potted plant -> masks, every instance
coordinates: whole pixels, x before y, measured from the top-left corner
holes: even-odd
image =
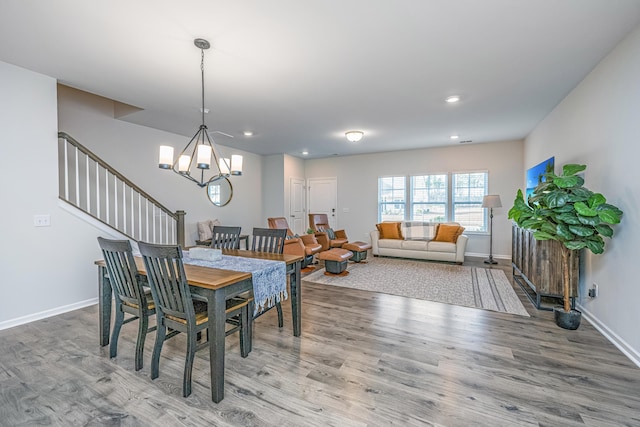
[[[605,242],[604,237],[613,237],[613,230],[611,226],[620,222],[623,212],[617,207],[607,203],[603,194],[593,192],[584,187],[584,179],[578,174],[586,169],[586,165],[568,164],[563,167],[561,176],[551,172],[543,174],[544,180],[538,184],[526,202],[520,189],[518,191],[513,207],[509,210],[508,218],[513,220],[519,227],[532,230],[535,240],[555,240],[561,243],[563,282],[563,306],[554,308],[556,324],[567,329],[576,329],[580,324],[581,313],[571,308],[570,293],[570,259],[580,250],[586,248],[596,255],[604,252]]]

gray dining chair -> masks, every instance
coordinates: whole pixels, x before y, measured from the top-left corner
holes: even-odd
[[[110,343],[110,358],[117,357],[117,348],[120,331],[123,325],[133,321],[139,320],[135,354],[135,371],[140,370],[143,366],[143,354],[145,340],[147,333],[157,330],[155,326],[149,328],[149,317],[155,314],[155,304],[150,293],[150,289],[143,287],[132,253],[132,248],[129,240],[110,240],[98,236],[98,242],[102,251],[110,284],[111,284],[115,301],[115,320]],[[125,313],[134,316],[125,319]]]
[[[211,247],[218,249],[239,249],[239,239],[241,231],[241,227],[237,226],[214,226],[212,230],[212,236]]]
[[[159,361],[164,341],[180,333],[187,333],[187,351],[183,379],[183,397],[191,395],[192,369],[196,351],[208,346],[209,333],[206,341],[197,343],[197,333],[209,328],[208,308],[206,301],[193,298],[186,277],[182,257],[182,251],[179,246],[167,245],[158,245],[139,242],[139,248],[143,258],[153,297],[156,303],[157,333],[152,357],[151,372],[151,379],[159,377]],[[240,348],[242,357],[246,357],[251,347],[244,337],[251,335],[243,328],[248,328],[250,324],[248,308],[251,300],[227,299],[226,304],[226,317],[237,317],[240,321],[237,327],[226,331],[227,336],[236,331],[240,331]],[[167,329],[173,331],[167,334]]]

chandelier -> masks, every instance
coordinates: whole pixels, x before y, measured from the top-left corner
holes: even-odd
[[[201,56],[202,106],[201,110],[202,116],[202,123],[196,133],[174,161],[173,146],[161,146],[159,156],[159,168],[173,171],[201,187],[205,187],[212,182],[231,175],[242,176],[242,165],[243,159],[241,155],[232,155],[231,159],[221,157],[208,131],[205,121],[205,113],[209,111],[205,110],[204,95],[204,50],[211,47],[207,40],[198,38],[194,40],[194,44],[201,50]],[[206,179],[204,174],[211,168],[213,173],[210,178]]]

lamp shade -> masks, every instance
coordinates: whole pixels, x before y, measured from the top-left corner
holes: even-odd
[[[243,157],[240,155],[232,155],[231,158],[231,175],[235,175],[237,176],[242,175],[243,163]]]
[[[502,207],[501,200],[499,195],[485,195],[483,199],[482,206],[484,208],[495,208]]]
[[[172,167],[173,162],[173,158],[174,148],[171,146],[160,146],[159,159],[159,167],[163,169],[168,169]]]

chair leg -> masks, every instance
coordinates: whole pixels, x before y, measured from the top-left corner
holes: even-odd
[[[115,358],[117,355],[117,347],[119,335],[123,324],[124,318],[124,313],[119,305],[115,312],[115,318],[110,345],[110,358]]]
[[[187,333],[187,350],[186,354],[183,381],[183,397],[188,397],[191,393],[192,371],[196,348],[196,338],[195,333]]]
[[[241,357],[246,358],[251,350],[251,320],[252,316],[249,313],[249,305],[245,305],[241,310],[240,317],[240,329],[239,333],[240,337],[240,345]]]
[[[277,302],[276,304],[276,308],[278,316],[278,324],[279,328],[282,328],[284,324],[283,319],[283,315],[281,303]]]
[[[159,374],[159,363],[160,355],[162,348],[166,335],[166,327],[164,324],[164,319],[161,319],[157,313],[157,323],[156,336],[154,348],[152,356],[151,371],[151,379],[157,378]]]
[[[136,345],[135,358],[135,371],[142,369],[143,365],[143,357],[144,345],[148,328],[148,315],[145,313],[141,313],[138,324],[138,333]]]

